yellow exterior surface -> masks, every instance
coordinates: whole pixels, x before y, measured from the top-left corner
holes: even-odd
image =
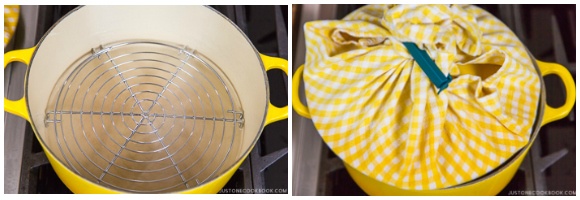
[[[41,143],[49,161],[56,173],[66,186],[74,193],[122,193],[121,191],[113,190],[91,182],[81,177],[73,172],[60,162],[46,149],[45,145]],[[247,151],[246,155],[225,173],[213,180],[197,187],[179,192],[180,193],[201,193],[206,194],[219,192],[228,181],[248,155],[250,151]],[[5,98],[4,107],[5,111],[19,116],[30,122],[29,113],[27,109],[25,98],[15,101],[9,100]],[[9,52],[4,55],[4,62],[5,68],[8,63],[16,61],[24,63],[28,65],[35,48],[19,50]],[[280,120],[287,119],[288,115],[287,106],[279,108],[269,104],[268,111],[264,126]],[[282,69],[287,75],[287,61],[283,59],[260,55],[267,70],[272,69]],[[35,134],[38,132],[34,126]]]
[[[536,61],[540,70],[542,76],[545,76],[551,74],[557,75],[561,79],[565,86],[566,98],[564,105],[563,105],[558,108],[554,108],[546,104],[544,112],[545,113],[543,118],[542,125],[561,119],[568,115],[575,103],[575,98],[576,94],[575,83],[573,78],[570,73],[566,68],[559,64],[555,63],[549,63],[540,61]]]
[[[301,65],[296,70],[293,75],[292,84],[292,101],[293,109],[300,115],[306,118],[311,118],[310,114],[307,107],[302,103],[299,94],[300,83],[304,67],[305,66]]]
[[[409,190],[431,190],[442,189],[466,183],[484,175],[497,168],[528,144],[534,122],[541,89],[540,78],[525,47],[511,30],[495,17],[482,9],[472,5],[367,5],[351,13],[341,20],[320,20],[305,23],[306,56],[303,75],[305,95],[314,126],[330,149],[347,164],[364,174],[386,184]],[[433,69],[452,79],[445,90],[438,89],[436,78],[426,76],[426,71],[406,49],[404,42],[412,42],[427,53],[436,65]]]
[[[26,104],[26,100],[23,96],[21,99],[15,100],[10,100],[4,97],[4,107],[5,111],[26,119],[28,121],[30,121],[30,118]],[[34,47],[27,49],[17,50],[5,53],[4,58],[4,67],[6,68],[9,63],[14,62],[21,62],[29,66],[29,64],[31,57],[34,52],[36,47]]]
[[[268,71],[272,69],[279,69],[283,71],[287,76],[288,73],[288,66],[287,60],[285,60],[281,58],[272,57],[261,54],[260,55],[260,56],[264,64],[266,71]],[[281,107],[280,108],[273,105],[269,102],[268,105],[268,113],[266,117],[265,123],[270,125],[270,123],[288,118],[288,108],[287,106]]]
[[[359,171],[345,164],[346,169],[356,183],[369,195],[496,195],[505,187],[512,178],[522,162],[533,143],[533,139],[515,159],[514,161],[504,166],[496,172],[481,179],[461,186],[444,189],[434,190],[404,190],[378,181],[363,174]],[[564,105],[558,108],[553,108],[545,104],[545,108],[543,113],[541,126],[569,115],[568,114],[575,103],[575,84],[573,79],[568,70],[559,64],[536,61],[540,70],[541,75],[555,74],[561,78],[565,87],[567,97]],[[300,101],[298,94],[299,83],[302,70],[302,66],[295,71],[293,82],[293,107],[301,116],[309,118],[308,111]],[[297,109],[295,108],[300,108],[300,113]]]
[[[530,148],[534,141],[527,145],[524,152],[520,154],[512,163],[507,165],[495,173],[478,181],[461,186],[438,190],[405,190],[388,185],[366,176],[355,169],[347,165],[345,167],[353,179],[367,194],[374,195],[496,195],[506,186],[513,177]],[[575,83],[569,71],[564,67],[556,63],[549,63],[537,61],[538,66],[540,70],[541,75],[545,76],[549,74],[554,74],[560,77],[564,84],[566,92],[566,101],[560,108],[553,108],[545,104],[544,114],[542,120],[541,126],[546,124],[563,118],[568,115],[575,103]]]

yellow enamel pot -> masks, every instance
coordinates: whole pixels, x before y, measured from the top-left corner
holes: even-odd
[[[344,165],[350,175],[360,188],[370,195],[459,195],[463,196],[468,195],[496,195],[506,186],[513,177],[537,136],[541,126],[546,124],[563,118],[568,115],[575,103],[575,92],[576,92],[574,80],[568,70],[559,64],[536,61],[537,69],[539,76],[545,76],[551,74],[558,76],[564,83],[566,94],[566,101],[561,107],[557,108],[550,107],[546,102],[546,88],[542,78],[541,85],[542,85],[540,102],[538,102],[537,112],[537,116],[530,142],[514,155],[505,163],[490,173],[470,182],[449,188],[434,190],[406,190],[395,187],[376,180],[365,175],[347,164]],[[303,117],[310,118],[309,110],[300,100],[298,91],[304,66],[300,66],[293,75],[292,103],[294,111]],[[487,73],[489,72],[476,71],[476,69],[467,67],[463,72],[473,74]]]
[[[4,56],[4,67],[13,62],[21,62],[29,66],[25,78],[24,97],[17,100],[4,99],[4,108],[6,112],[19,116],[29,121],[55,172],[67,187],[74,193],[123,193],[131,191],[106,186],[82,176],[63,161],[60,151],[51,144],[52,137],[46,127],[47,103],[60,77],[65,76],[68,68],[74,67],[78,59],[100,45],[121,41],[138,40],[166,41],[191,47],[207,56],[229,80],[236,92],[243,111],[243,133],[239,142],[239,148],[231,151],[232,160],[222,166],[223,170],[216,171],[216,175],[192,187],[170,192],[175,193],[217,193],[224,186],[248,155],[259,138],[265,125],[287,118],[287,107],[275,107],[269,101],[269,90],[266,72],[271,69],[280,69],[287,73],[287,60],[271,57],[259,54],[247,37],[228,19],[211,8],[203,6],[84,6],[71,11],[45,34],[36,47],[8,52]]]

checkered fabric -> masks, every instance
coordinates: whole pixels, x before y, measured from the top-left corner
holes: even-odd
[[[528,143],[534,121],[540,93],[540,81],[524,46],[506,26],[490,14],[475,6],[463,5],[368,5],[350,14],[342,20],[313,21],[304,25],[307,49],[304,77],[308,107],[315,126],[328,146],[348,165],[377,180],[402,189],[421,190],[446,188],[473,180],[493,170]],[[438,91],[401,42],[413,42],[426,51],[445,75],[450,74],[453,78],[447,89],[437,95]],[[467,65],[475,66],[475,73],[462,70]]]
[[[4,5],[4,46],[5,48],[14,34],[18,21],[19,13],[19,6],[17,5]]]

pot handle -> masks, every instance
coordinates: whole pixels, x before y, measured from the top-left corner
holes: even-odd
[[[16,115],[30,121],[30,117],[28,113],[25,97],[23,97],[17,100],[10,100],[5,97],[4,100],[4,110],[9,113]],[[9,63],[14,62],[22,62],[28,66],[36,47],[31,48],[11,51],[4,54],[4,67],[6,68]]]
[[[266,116],[265,125],[267,125],[280,120],[287,119],[288,117],[288,108],[287,106],[281,107],[277,107],[272,104],[268,101],[268,112]],[[280,69],[285,72],[286,75],[288,75],[288,61],[281,58],[272,57],[261,54],[260,55],[261,59],[265,66],[266,70],[267,71],[273,69]]]
[[[576,94],[575,83],[570,73],[566,68],[559,64],[555,63],[550,63],[539,61],[537,61],[540,72],[542,76],[545,76],[551,74],[557,75],[562,81],[565,87],[566,99],[564,104],[558,108],[554,108],[546,104],[545,107],[542,125],[561,119],[567,116],[571,110],[575,103],[575,98]]]
[[[296,112],[298,114],[306,118],[311,118],[311,116],[308,109],[301,101],[299,96],[300,80],[302,76],[304,65],[300,65],[296,70],[293,75],[292,86],[292,100],[293,108]]]

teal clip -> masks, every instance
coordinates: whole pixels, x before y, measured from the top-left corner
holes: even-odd
[[[446,77],[435,63],[429,56],[426,51],[419,49],[415,43],[409,42],[403,42],[403,43],[420,67],[425,73],[433,84],[439,89],[438,94],[442,91],[447,88],[452,79],[449,73]]]

